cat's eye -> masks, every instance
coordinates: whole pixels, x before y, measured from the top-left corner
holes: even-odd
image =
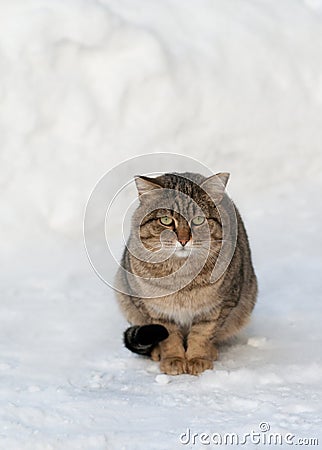
[[[196,216],[196,217],[192,219],[192,224],[197,226],[203,224],[205,220],[205,217],[201,216]]]
[[[173,224],[173,219],[171,217],[167,216],[164,216],[159,219],[161,224],[167,226],[169,226]]]

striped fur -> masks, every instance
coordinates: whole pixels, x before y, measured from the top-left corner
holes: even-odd
[[[119,289],[117,296],[122,311],[132,326],[124,333],[124,343],[130,350],[143,355],[150,355],[155,360],[160,360],[161,371],[170,374],[188,373],[195,375],[213,367],[213,360],[217,358],[216,344],[234,335],[248,322],[256,301],[257,293],[257,281],[253,267],[247,234],[239,212],[226,193],[225,188],[229,174],[221,173],[207,178],[199,174],[189,173],[168,173],[155,178],[141,177],[135,178],[141,203],[133,215],[131,233],[120,264],[125,270],[119,270],[116,279],[116,285]],[[210,276],[215,266],[222,243],[223,233],[222,217],[228,216],[231,205],[237,221],[237,242],[228,266],[220,278],[212,284]],[[170,286],[174,290],[168,294],[162,293],[158,279],[165,280],[180,270],[181,275],[172,279]],[[193,226],[192,221],[201,211],[209,232],[206,240],[203,226]],[[192,273],[204,256],[207,244],[209,250],[201,270],[190,279]],[[170,226],[165,226],[159,221],[164,216],[171,217]],[[174,252],[168,258],[156,259],[170,250]],[[136,246],[136,235],[140,238],[141,246]],[[138,277],[134,282],[128,274]],[[179,284],[187,279],[187,284]],[[169,334],[167,338],[163,329]]]

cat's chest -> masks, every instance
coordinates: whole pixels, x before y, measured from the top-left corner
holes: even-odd
[[[207,288],[200,289],[187,292],[177,293],[171,296],[155,299],[148,300],[148,309],[152,317],[156,318],[160,318],[174,322],[183,327],[190,327],[194,321],[205,317],[210,318],[220,306],[220,302],[216,298],[214,290]]]

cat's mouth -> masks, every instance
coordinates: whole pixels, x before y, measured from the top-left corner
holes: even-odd
[[[195,255],[201,252],[203,253],[209,251],[209,247],[203,241],[199,240],[194,241],[190,240],[184,245],[177,241],[167,241],[157,242],[155,246],[149,249],[154,252],[160,252],[164,251],[172,257],[185,258]]]
[[[180,258],[186,258],[190,256],[193,250],[194,245],[193,244],[192,240],[187,241],[183,246],[180,242],[176,241],[174,247],[174,256],[176,256]]]
[[[175,250],[174,255],[175,256],[182,258],[184,258],[188,257],[192,253],[192,249],[191,247],[187,248],[182,246],[178,247],[176,246]]]

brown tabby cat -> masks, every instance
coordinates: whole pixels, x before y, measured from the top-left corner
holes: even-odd
[[[117,295],[122,311],[131,325],[124,333],[124,342],[127,348],[136,353],[149,356],[160,363],[161,372],[173,375],[186,373],[196,375],[213,367],[213,361],[218,357],[215,344],[234,335],[247,323],[256,301],[257,283],[252,263],[247,235],[240,214],[224,190],[230,174],[220,173],[207,178],[196,173],[167,173],[155,178],[139,177],[135,179],[139,195],[140,204],[133,215],[131,232],[116,279],[118,291]],[[214,282],[211,278],[225,240],[231,251],[230,259],[224,256],[225,270]],[[228,234],[224,235],[224,220],[228,227]]]

